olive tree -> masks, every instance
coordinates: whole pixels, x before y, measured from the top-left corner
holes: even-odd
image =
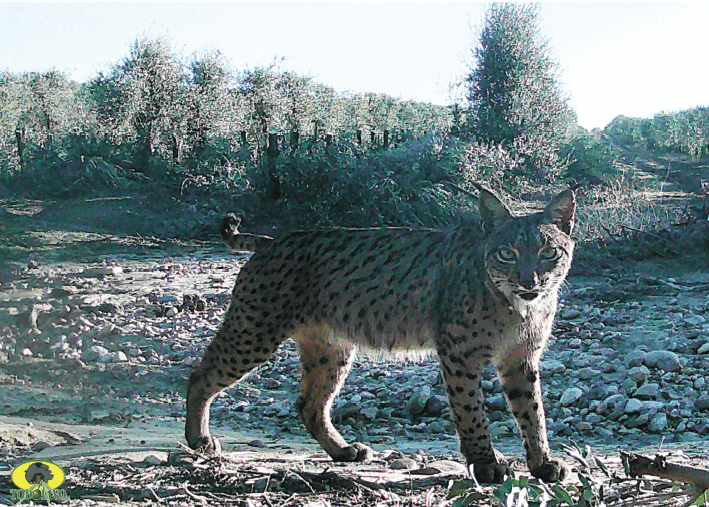
[[[571,112],[559,82],[558,65],[552,58],[549,43],[542,37],[539,20],[540,6],[536,4],[494,3],[488,8],[476,45],[472,50],[473,62],[465,79],[466,97],[470,110],[468,130],[479,142],[498,145],[520,157],[527,176],[537,179],[556,176],[560,170],[558,153],[565,140]]]

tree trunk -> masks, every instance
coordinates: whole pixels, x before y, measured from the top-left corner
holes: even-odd
[[[278,144],[278,135],[274,133],[270,133],[268,136],[268,145],[266,151],[267,155],[268,177],[270,186],[268,194],[268,197],[273,200],[279,199],[281,195],[280,181],[276,172],[276,161],[279,155]]]
[[[20,169],[24,169],[23,159],[23,155],[25,143],[26,130],[24,126],[17,126],[15,133],[17,144],[19,161],[20,165]]]

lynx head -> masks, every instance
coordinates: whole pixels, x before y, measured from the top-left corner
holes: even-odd
[[[575,196],[571,190],[564,191],[551,200],[543,211],[520,217],[514,216],[507,206],[492,192],[482,189],[480,196],[480,211],[486,236],[485,249],[485,268],[490,281],[508,300],[519,311],[534,305],[549,295],[555,295],[560,284],[564,281],[571,264],[574,242],[570,236],[573,227],[575,207]]]

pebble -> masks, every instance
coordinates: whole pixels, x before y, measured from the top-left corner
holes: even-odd
[[[579,388],[575,387],[571,387],[566,389],[562,395],[559,403],[563,406],[568,406],[573,404],[577,401],[583,396],[583,391]]]
[[[395,459],[389,464],[389,468],[393,470],[413,470],[419,468],[418,463],[414,459],[408,458],[398,458],[400,459]]]
[[[639,413],[643,408],[643,402],[637,399],[631,398],[625,404],[624,413],[628,414],[632,414]]]
[[[659,395],[659,385],[656,383],[648,383],[643,385],[634,392],[633,396],[641,400],[650,400],[657,399]]]
[[[426,405],[431,395],[431,386],[425,385],[420,388],[415,390],[409,399],[407,406],[408,412],[412,415],[418,415],[422,413],[426,407]]]
[[[709,395],[704,395],[700,396],[694,403],[694,407],[698,410],[703,411],[709,411]]]
[[[665,350],[657,350],[646,353],[643,359],[643,363],[650,368],[656,368],[666,372],[672,372],[681,370],[682,366],[678,355],[673,352]]]

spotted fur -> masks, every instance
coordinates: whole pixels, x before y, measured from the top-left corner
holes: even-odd
[[[491,191],[480,191],[481,224],[469,221],[447,230],[417,229],[339,229],[296,232],[275,240],[251,237],[245,242],[229,217],[222,226],[222,234],[230,248],[256,250],[239,274],[226,317],[190,378],[187,399],[186,439],[191,447],[219,453],[219,443],[209,433],[209,407],[214,397],[267,360],[287,337],[293,337],[299,345],[302,369],[301,390],[296,405],[300,420],[335,461],[365,461],[372,457],[371,449],[360,443],[348,444],[330,422],[330,408],[350,369],[357,349],[398,352],[426,349],[436,349],[441,364],[453,420],[459,437],[461,452],[481,482],[500,482],[507,469],[504,460],[493,448],[486,418],[481,383],[484,365],[493,362],[523,438],[531,474],[548,482],[564,478],[567,466],[552,458],[547,440],[538,368],[556,313],[558,290],[570,267],[574,243],[570,236],[574,221],[575,199],[570,189],[556,196],[542,212],[516,217]]]

